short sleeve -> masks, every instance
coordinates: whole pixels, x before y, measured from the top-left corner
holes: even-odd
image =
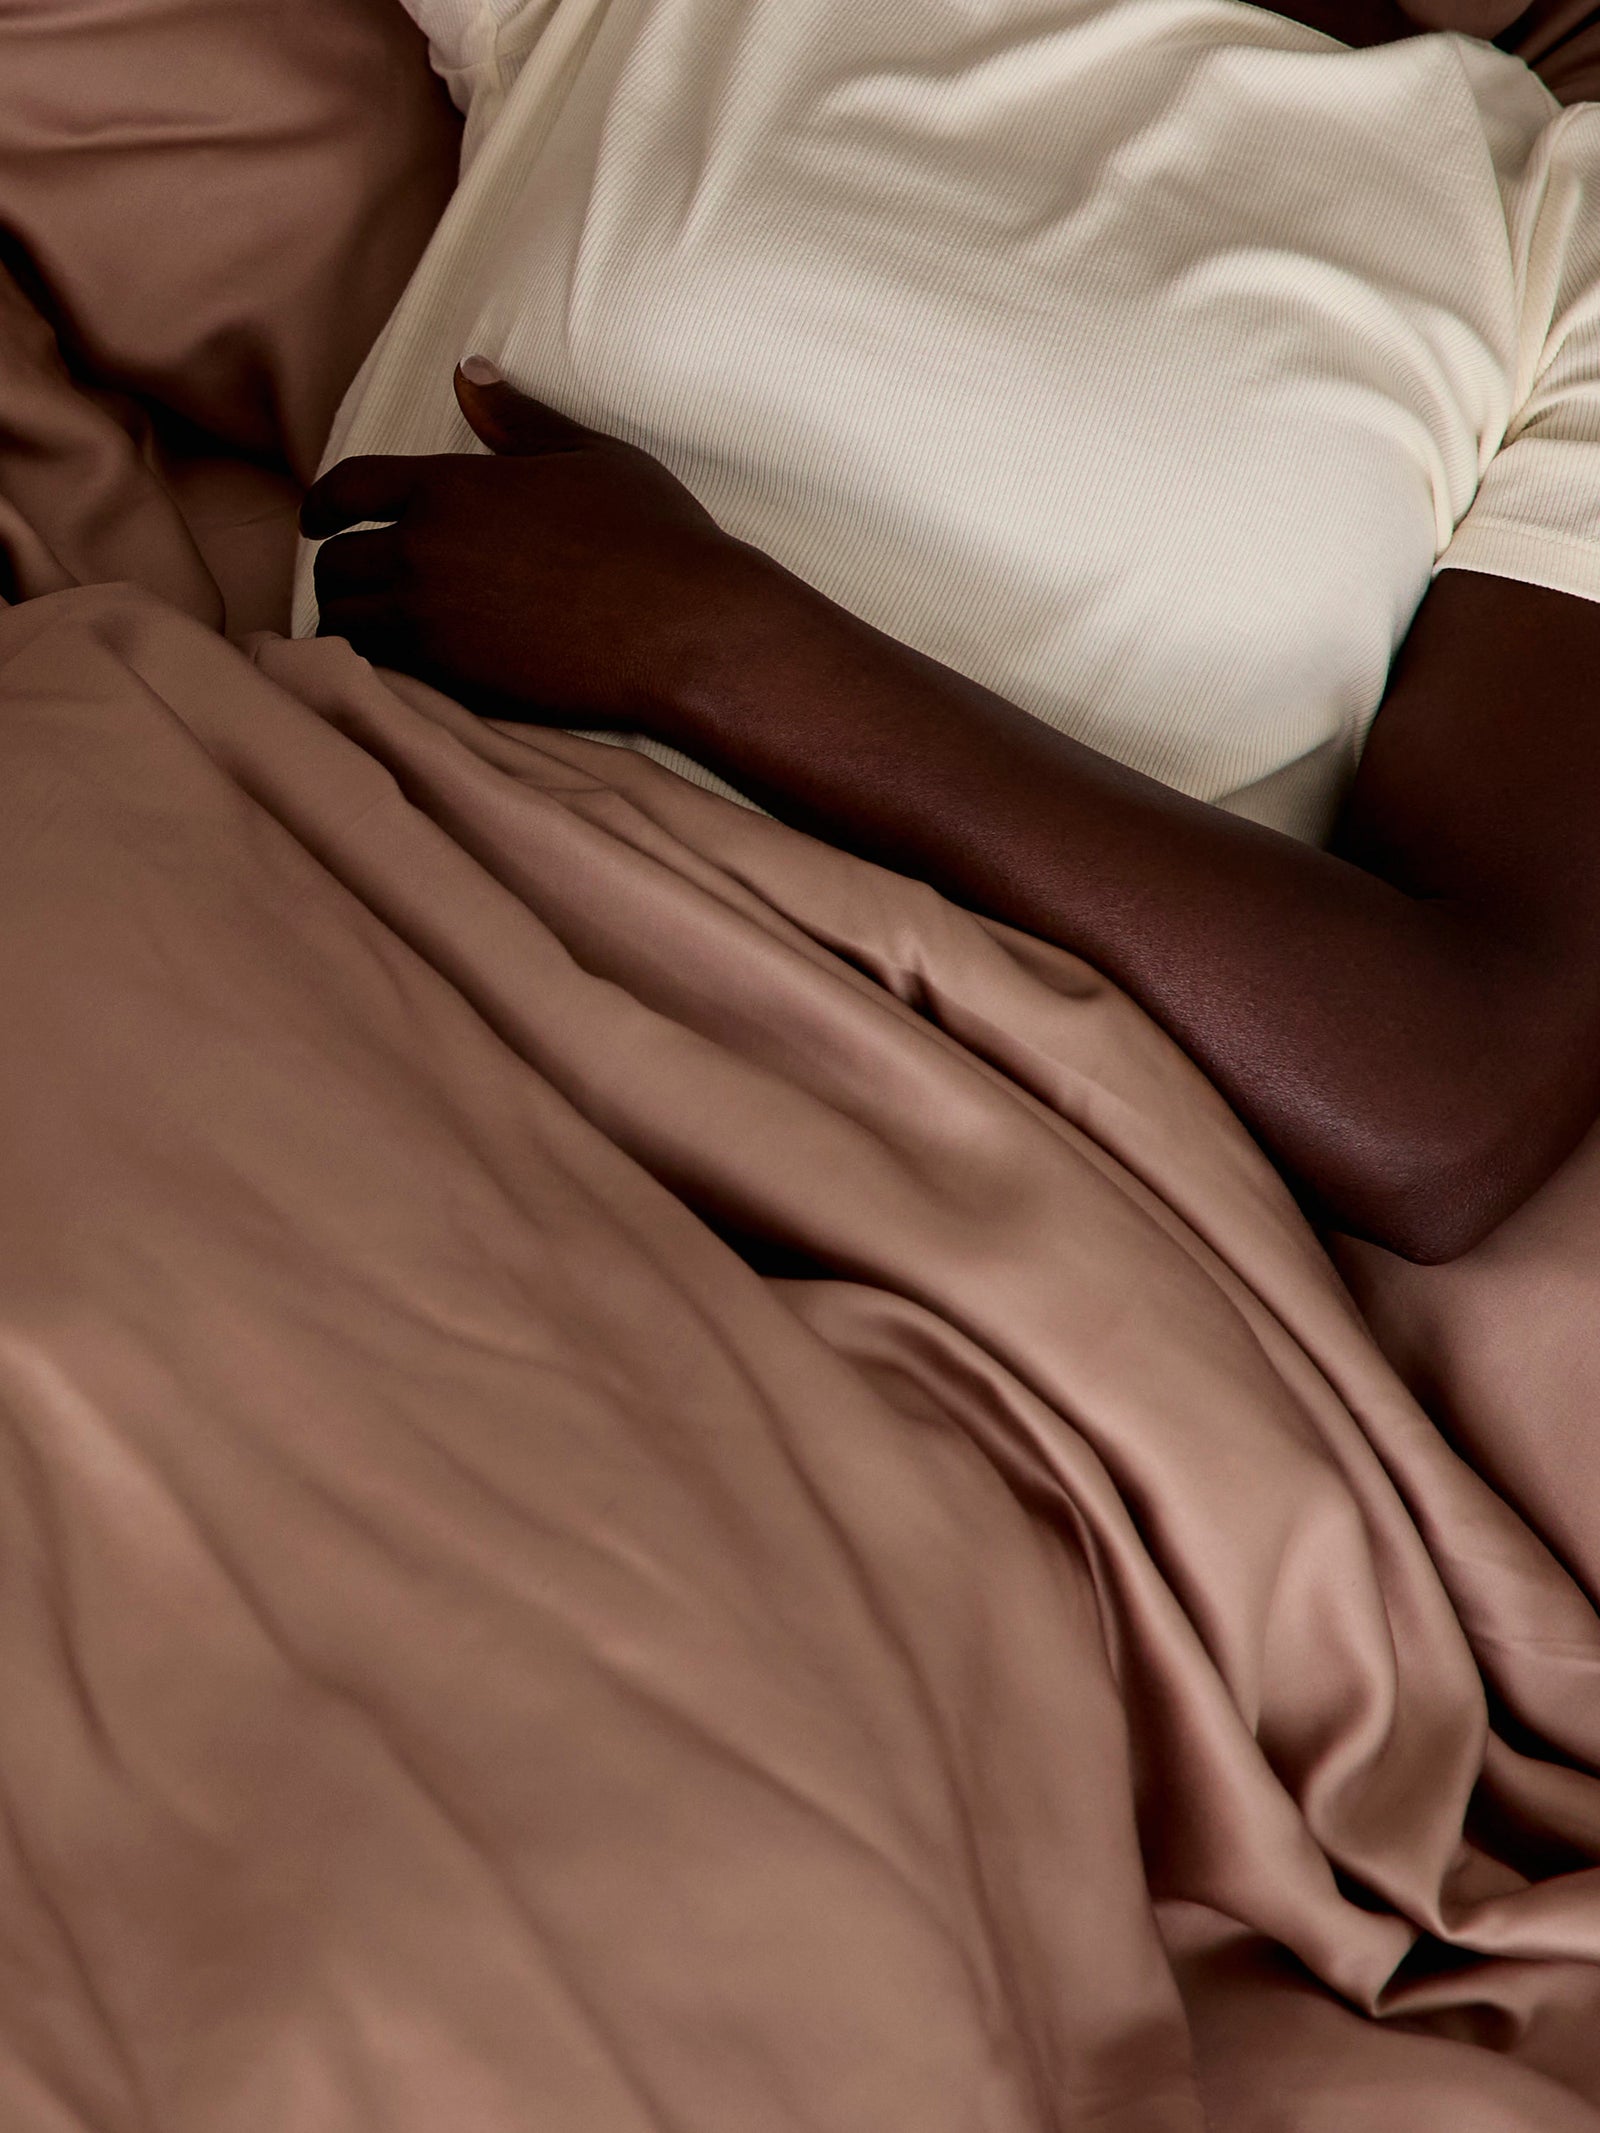
[[[1518,354],[1511,415],[1502,443],[1487,465],[1475,496],[1435,568],[1469,568],[1600,601],[1600,104],[1578,104],[1558,113],[1541,136],[1508,206],[1518,297]]]

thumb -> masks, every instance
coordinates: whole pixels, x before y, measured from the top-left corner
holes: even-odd
[[[516,456],[575,449],[593,435],[585,426],[515,388],[484,358],[472,354],[456,367],[453,382],[458,405],[477,437],[495,453]]]

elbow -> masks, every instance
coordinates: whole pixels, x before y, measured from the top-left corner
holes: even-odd
[[[1581,1137],[1586,1118],[1561,1126],[1548,1109],[1538,1117],[1535,1098],[1526,1089],[1506,1092],[1499,1101],[1486,1100],[1471,1114],[1457,1110],[1447,1123],[1437,1111],[1410,1134],[1386,1133],[1382,1158],[1364,1163],[1347,1196],[1353,1219],[1341,1225],[1416,1265],[1435,1266],[1457,1260],[1480,1244],[1539,1190]]]
[[[1334,1187],[1322,1200],[1333,1225],[1415,1264],[1433,1267],[1457,1260],[1481,1245],[1550,1180],[1588,1132],[1600,1110],[1600,982],[1574,982],[1573,969],[1600,968],[1591,955],[1490,953],[1478,935],[1468,935],[1465,964],[1450,987],[1412,989],[1418,1011],[1388,1028],[1351,1081],[1338,1135],[1323,1143]]]
[[[1467,1165],[1458,1175],[1432,1176],[1424,1186],[1397,1196],[1391,1191],[1375,1193],[1373,1207],[1354,1231],[1410,1263],[1425,1266],[1443,1265],[1462,1257],[1482,1242],[1530,1196],[1539,1180],[1523,1189],[1508,1190],[1501,1181]]]

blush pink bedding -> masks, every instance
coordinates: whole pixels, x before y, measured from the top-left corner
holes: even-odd
[[[7,556],[29,592],[51,579],[128,575],[171,592],[170,536],[153,536],[154,519],[178,509],[180,605],[223,613],[232,634],[287,625],[298,497],[314,472],[338,402],[412,271],[454,185],[461,122],[428,65],[425,40],[394,0],[3,0],[0,20],[0,593]],[[17,483],[56,531],[52,566],[18,523]],[[93,462],[96,501],[77,505],[62,450],[76,471]],[[126,509],[135,489],[146,498],[138,534]],[[95,400],[94,415],[72,405],[73,387]],[[35,331],[19,323],[22,304],[36,311]],[[131,539],[123,565],[110,553]]]
[[[486,724],[330,641],[233,644],[141,589],[91,586],[29,600],[0,616],[0,1278],[3,1393],[0,2120],[22,2133],[253,2128],[1016,2128],[1595,2128],[1600,2117],[1600,1617],[1558,1558],[1407,1397],[1273,1173],[1197,1071],[1127,1002],[1076,961],[599,745]]]
[[[0,294],[0,1221],[0,2128],[17,2133],[1336,2133],[1600,2133],[1600,1140],[1478,1254],[1430,1271],[1333,1239],[1340,1272],[1216,1093],[1149,1021],[1086,966],[612,749],[491,723],[328,642],[278,635],[303,431],[248,459],[180,412],[159,377],[88,367],[29,252],[13,248]],[[331,408],[349,350],[269,333],[238,344],[294,364]]]

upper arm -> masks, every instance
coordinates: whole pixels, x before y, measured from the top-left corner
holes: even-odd
[[[1485,1002],[1458,1079],[1483,1095],[1473,1106],[1482,1143],[1494,1150],[1499,1204],[1512,1205],[1546,1177],[1600,1111],[1600,108],[1567,108],[1532,136],[1507,123],[1496,136],[1516,292],[1515,339],[1505,348],[1509,412],[1503,434],[1400,650],[1332,847],[1427,904]],[[1471,68],[1478,95],[1510,106],[1517,93],[1480,54]]]
[[[1493,1004],[1474,1083],[1484,1091],[1480,1157],[1499,1168],[1495,1189],[1507,1212],[1551,1173],[1600,1111],[1600,602],[1507,578],[1456,568],[1437,575],[1404,642],[1333,840],[1333,850],[1412,895],[1454,914],[1462,953],[1493,974],[1485,995]]]
[[[1436,576],[1401,648],[1333,838],[1334,848],[1419,896],[1459,900],[1532,947],[1600,943],[1600,602],[1505,577],[1458,568]]]

